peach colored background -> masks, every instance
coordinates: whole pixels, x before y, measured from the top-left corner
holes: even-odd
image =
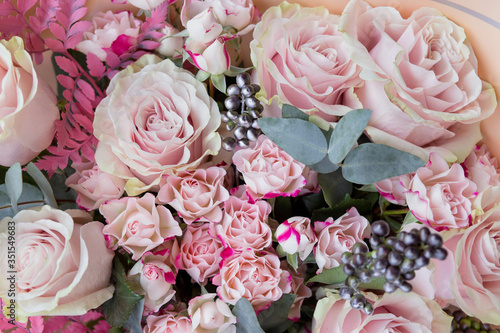
[[[372,6],[392,6],[399,10],[405,18],[410,16],[412,11],[425,6],[436,8],[441,11],[449,18],[459,25],[465,28],[466,33],[475,51],[479,64],[479,74],[482,79],[491,83],[497,91],[497,97],[500,97],[500,29],[495,27],[476,17],[453,7],[433,0],[367,0]],[[462,6],[496,21],[500,26],[500,0],[448,0],[447,2]],[[500,158],[500,105],[494,115],[482,122],[483,140],[496,157]],[[288,2],[299,3],[307,7],[324,6],[334,14],[340,14],[349,0],[294,0]],[[280,0],[253,0],[262,14],[267,8],[283,2]]]

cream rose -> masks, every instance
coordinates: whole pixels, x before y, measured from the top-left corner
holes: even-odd
[[[103,223],[93,222],[89,214],[80,210],[71,210],[63,211],[47,206],[22,210],[12,218],[4,218],[0,223],[3,235],[8,231],[9,221],[14,221],[16,228],[16,252],[17,290],[16,295],[18,320],[24,321],[30,316],[83,315],[88,311],[97,307],[112,297],[114,286],[108,286],[111,274],[114,253],[106,247],[106,243],[103,233]],[[0,237],[0,243],[3,253],[7,253],[7,237]],[[6,289],[1,287],[1,297],[7,298]],[[2,267],[3,274],[8,271],[7,267]],[[7,277],[2,277],[3,284]]]
[[[143,329],[143,333],[184,333],[192,332],[192,327],[191,320],[187,317],[179,314],[168,312],[166,314],[158,316],[153,315],[149,315],[146,319],[146,325]]]
[[[216,103],[208,94],[205,86],[189,72],[176,66],[169,60],[160,61],[152,55],[145,55],[137,62],[113,77],[107,90],[107,95],[97,107],[94,122],[94,134],[99,141],[96,153],[96,160],[101,170],[127,180],[125,189],[129,195],[136,195],[151,189],[156,189],[163,175],[177,171],[196,168],[210,155],[216,155],[221,145],[220,136],[216,131],[220,124],[220,114]]]
[[[0,74],[0,79],[2,87],[0,94],[1,103],[0,108],[0,165],[10,166],[17,162],[25,165],[50,145],[55,134],[56,122],[60,117],[55,94],[48,85],[37,76],[29,53],[24,50],[23,40],[18,37],[14,37],[9,40],[0,40],[0,66],[2,70]]]
[[[188,312],[189,316],[191,317],[193,333],[236,333],[236,318],[232,313],[227,304],[220,299],[215,299],[218,294],[205,294],[194,298],[189,301]]]
[[[480,138],[479,122],[492,114],[497,104],[493,87],[479,78],[477,72],[477,60],[463,29],[448,19],[438,10],[426,7],[415,10],[409,18],[403,19],[398,11],[391,7],[373,7],[361,0],[353,0],[348,3],[341,17],[339,30],[343,31],[350,51],[350,58],[364,69],[360,75],[365,81],[363,85],[355,89],[356,100],[347,95],[343,103],[356,109],[361,101],[363,107],[373,111],[366,132],[374,142],[384,144],[416,154],[426,159],[430,151],[437,151],[450,162],[463,161]]]

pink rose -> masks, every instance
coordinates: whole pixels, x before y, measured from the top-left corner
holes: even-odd
[[[356,0],[348,3],[342,15],[339,29],[344,32],[353,61],[363,68],[362,78],[366,80],[362,86],[354,88],[357,100],[348,95],[344,103],[358,109],[359,102],[373,113],[366,131],[374,142],[385,144],[419,155],[425,159],[429,152],[437,151],[449,161],[463,161],[480,138],[479,123],[493,113],[497,104],[493,87],[479,78],[477,72],[477,60],[463,29],[448,19],[438,10],[426,7],[417,9],[408,19],[403,19],[398,11],[391,7],[373,7],[361,0]]]
[[[113,51],[117,55],[127,52],[130,47],[136,43],[136,39],[139,34],[140,27],[142,22],[134,18],[133,14],[127,11],[116,13],[110,11],[97,13],[92,19],[92,26],[83,35],[83,39],[76,47],[77,50],[85,54],[92,53],[96,55],[101,61],[105,61],[109,50]]]
[[[37,76],[29,53],[24,50],[23,40],[18,37],[12,37],[9,41],[0,39],[0,67],[4,69],[0,74],[0,79],[2,88],[0,94],[2,102],[0,109],[0,165],[10,166],[16,163],[26,164],[51,144],[55,133],[56,122],[60,117],[55,94],[48,85]]]
[[[96,160],[101,170],[127,180],[125,189],[129,195],[136,195],[148,190],[157,188],[163,174],[189,169],[195,169],[210,155],[216,155],[220,148],[221,139],[216,131],[220,124],[220,114],[216,103],[208,94],[206,87],[189,72],[176,66],[169,59],[158,63],[159,59],[147,54],[141,58],[133,65],[114,76],[107,90],[107,97],[102,100],[96,110],[94,122],[94,134],[99,140],[96,152]]]
[[[467,177],[477,185],[477,191],[481,192],[490,186],[496,186],[500,185],[500,171],[497,158],[492,156],[486,146],[485,144],[481,146],[476,146],[462,164]]]
[[[146,312],[151,313],[159,311],[160,307],[164,305],[174,297],[175,291],[172,287],[175,283],[175,274],[165,261],[162,251],[153,253],[149,252],[145,253],[143,257],[134,265],[128,274],[128,282],[136,293],[146,296],[144,305]]]
[[[205,294],[194,298],[189,301],[188,312],[192,322],[192,333],[236,333],[236,318],[232,313],[227,304],[220,299],[215,300],[216,294]]]
[[[316,307],[313,320],[313,333],[355,333],[368,332],[372,333],[393,332],[417,332],[426,333],[449,332],[452,318],[446,314],[436,302],[413,293],[404,293],[398,290],[394,293],[386,293],[380,298],[370,292],[366,296],[374,308],[374,312],[370,316],[359,310],[352,309],[348,301],[341,299],[337,293],[327,293],[326,297],[320,300]]]
[[[333,268],[339,266],[341,262],[340,258],[343,252],[349,251],[356,242],[363,242],[363,239],[369,237],[371,232],[371,228],[367,219],[359,214],[356,208],[352,207],[346,214],[335,220],[331,217],[323,222],[315,222],[314,228],[319,237],[314,252],[315,260],[319,267],[317,274],[321,273],[323,270]]]
[[[76,202],[80,207],[88,211],[96,209],[102,204],[108,200],[117,199],[121,197],[124,191],[125,180],[110,174],[105,173],[100,170],[95,162],[84,162],[77,164],[75,163],[71,166],[77,171],[66,179],[65,185],[76,191],[78,195]]]
[[[317,178],[318,174],[317,172],[306,166],[305,166],[304,170],[302,174],[304,176],[305,180],[305,184],[301,191],[300,191],[299,195],[303,195],[313,193],[318,193],[321,189]]]
[[[413,177],[407,175],[401,177],[402,184],[408,189],[406,196],[408,207],[416,218],[421,222],[426,224],[439,231],[444,229],[465,227],[470,225],[471,221],[471,200],[477,196],[476,185],[465,177],[463,169],[460,164],[453,164],[450,168],[445,159],[436,153],[431,153],[427,165],[418,169]]]
[[[279,103],[290,104],[310,114],[318,113],[324,115],[329,121],[336,121],[336,116],[343,115],[352,109],[343,105],[344,95],[352,95],[354,87],[361,83],[359,76],[360,69],[351,61],[346,42],[338,28],[339,16],[330,14],[325,7],[309,8],[304,8],[299,5],[283,2],[279,6],[270,8],[262,15],[262,21],[257,24],[254,31],[254,39],[250,44],[252,61],[255,67],[260,85],[262,89],[258,96],[267,104],[271,104],[272,100],[277,99]]]
[[[224,259],[220,272],[213,280],[214,285],[218,285],[217,293],[221,299],[227,303],[234,305],[239,299],[243,297],[249,300],[256,312],[266,309],[273,302],[281,298],[282,295],[291,291],[291,278],[290,273],[281,269],[279,257],[272,253],[264,251],[255,252],[250,250],[238,253],[228,258]]]
[[[154,194],[146,193],[142,198],[132,197],[126,197],[109,201],[100,206],[99,210],[106,220],[108,224],[104,227],[103,231],[110,239],[111,246],[121,246],[128,252],[132,254],[132,259],[137,260],[141,258],[145,252],[149,251],[162,244],[165,240],[182,234],[182,231],[178,223],[167,208],[163,206],[156,206]]]
[[[192,327],[191,320],[187,317],[179,314],[168,312],[165,314],[160,316],[150,315],[146,318],[146,325],[143,329],[143,333],[184,333],[192,332]]]
[[[12,230],[10,221],[15,222],[17,287],[16,296],[17,305],[16,312],[19,321],[26,321],[28,316],[49,316],[82,315],[91,309],[96,308],[112,297],[114,286],[108,286],[111,275],[114,252],[106,248],[106,243],[103,233],[103,223],[93,222],[89,214],[80,210],[71,210],[63,211],[47,206],[30,209],[22,210],[12,218],[7,217],[0,221],[0,243],[3,253],[7,253],[7,232]],[[6,276],[2,276],[0,296],[7,299],[7,289],[4,284],[8,283]],[[2,265],[2,275],[11,270]]]
[[[275,235],[278,242],[286,253],[291,254],[298,253],[301,260],[305,260],[312,251],[317,241],[317,237],[309,218],[301,217],[292,217],[280,224],[276,230]]]
[[[229,192],[223,187],[224,177],[226,173],[224,169],[216,166],[205,169],[199,169],[192,171],[181,171],[177,174],[168,176],[160,182],[160,190],[157,196],[157,200],[162,203],[167,203],[176,210],[183,219],[185,223],[189,224],[196,220],[203,218],[209,221],[216,222],[220,221],[222,217],[222,211],[221,206],[229,197]]]
[[[166,24],[164,28],[159,31],[165,35],[158,41],[162,44],[155,50],[160,54],[167,57],[173,57],[180,56],[182,53],[184,42],[184,37],[171,37],[180,32],[176,28],[169,24]]]
[[[305,179],[302,173],[305,166],[294,159],[265,136],[261,135],[258,139],[254,148],[241,149],[234,153],[233,158],[233,163],[242,174],[246,184],[247,191],[252,199],[269,198],[280,196],[296,196],[305,184]]]
[[[399,176],[390,178],[374,183],[374,185],[380,194],[380,195],[388,201],[394,204],[406,206],[406,193],[407,189],[401,184],[401,177]],[[411,178],[414,174],[412,173],[407,176]]]
[[[243,35],[251,31],[259,17],[259,13],[251,0],[211,0],[207,1],[199,0],[186,0],[183,5],[181,13],[182,24],[187,27],[187,23],[198,14],[208,9],[211,10],[218,23],[225,27],[230,26],[237,30],[238,35]]]
[[[186,270],[195,282],[205,285],[208,279],[216,275],[219,270],[219,265],[221,258],[221,253],[224,249],[218,238],[212,237],[209,232],[209,223],[195,223],[190,225],[185,229],[180,248],[180,252],[176,259],[175,263],[177,268]]]
[[[250,248],[256,250],[261,250],[272,246],[272,232],[267,223],[267,220],[272,208],[268,202],[260,200],[253,204],[243,199],[232,196],[224,204],[225,211],[221,222],[210,224],[211,234],[220,238],[225,246],[228,246],[235,250],[241,250]]]

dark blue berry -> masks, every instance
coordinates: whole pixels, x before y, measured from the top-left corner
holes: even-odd
[[[412,285],[409,283],[405,281],[406,282],[402,282],[399,286],[399,290],[400,289],[404,292],[406,293],[411,291],[412,289]]]
[[[419,232],[420,240],[425,243],[426,242],[427,242],[428,237],[430,234],[430,230],[426,227],[424,227],[419,230]]]
[[[382,245],[378,247],[376,251],[376,257],[379,258],[383,258],[388,256],[388,255],[391,251],[389,247],[384,245]]]
[[[366,253],[368,252],[368,248],[365,243],[357,242],[352,246],[351,251],[353,254],[362,253]]]
[[[420,251],[417,247],[413,246],[408,246],[410,247],[405,248],[404,252],[404,256],[409,259],[412,260],[416,259],[420,255]]]
[[[396,291],[398,287],[391,283],[386,281],[383,285],[383,287],[384,291],[388,293],[392,293]]]
[[[415,277],[415,273],[414,271],[411,271],[403,273],[403,278],[408,281],[414,279]]]
[[[443,245],[443,241],[441,236],[437,234],[430,234],[427,240],[427,244],[432,247],[438,248],[442,246]]]
[[[352,255],[352,253],[348,252],[344,252],[341,256],[341,261],[343,265],[347,264]]]
[[[415,245],[419,245],[420,243],[420,237],[417,235],[413,233],[407,233],[404,238],[403,240],[405,244],[406,245],[410,246]]]
[[[400,274],[400,270],[399,267],[391,266],[389,266],[386,270],[385,275],[385,279],[390,282],[392,282],[399,278]]]
[[[391,251],[388,256],[387,258],[390,265],[393,266],[398,266],[402,263],[403,259],[403,257],[400,253],[393,251]]]
[[[355,292],[353,288],[346,286],[344,286],[339,289],[339,294],[342,299],[347,300],[351,299],[354,293]]]
[[[368,315],[369,315],[373,314],[374,308],[373,310],[373,306],[369,303],[367,301],[363,308],[363,311]]]
[[[236,76],[236,83],[239,88],[241,88],[246,85],[250,84],[250,76],[248,73],[244,72],[245,73],[241,73]]]
[[[357,294],[353,296],[350,301],[351,307],[354,309],[359,309],[363,308],[366,302],[366,298],[361,294]]]
[[[227,89],[227,94],[230,96],[236,96],[240,95],[240,88],[235,84],[231,84]]]
[[[356,276],[349,276],[346,281],[346,284],[350,287],[354,288],[355,290],[358,287],[361,282]]]
[[[412,271],[415,267],[415,261],[407,258],[405,258],[400,266],[401,272],[407,272]]]
[[[386,269],[389,265],[388,261],[384,258],[379,258],[381,259],[377,259],[374,263],[373,266],[375,270],[381,272],[381,273],[385,273]]]
[[[439,260],[445,260],[447,256],[447,251],[443,248],[440,247],[435,249],[432,257]]]
[[[355,253],[351,258],[352,265],[356,267],[361,267],[367,262],[367,258],[365,253]]]
[[[380,220],[378,221],[376,221],[371,224],[372,231],[372,235],[373,234],[380,237],[384,237],[388,236],[390,232],[390,228],[388,223],[386,221]]]
[[[363,269],[358,272],[358,278],[359,278],[361,282],[365,283],[369,283],[371,280],[372,276],[370,272],[366,269]]]
[[[225,107],[229,110],[235,110],[239,108],[241,104],[241,101],[239,97],[235,96],[231,96],[231,97],[226,98],[224,102]]]
[[[406,246],[403,241],[399,240],[396,240],[393,246],[394,249],[399,252],[403,253],[406,247]]]
[[[345,264],[343,267],[343,270],[346,275],[351,276],[355,274],[356,270],[353,266],[349,264]]]

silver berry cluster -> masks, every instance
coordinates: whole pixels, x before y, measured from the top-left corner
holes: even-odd
[[[233,132],[234,137],[227,137],[223,139],[222,145],[225,150],[232,151],[237,145],[242,148],[247,148],[251,141],[256,141],[261,132],[257,119],[262,115],[263,108],[259,101],[254,95],[261,89],[257,84],[250,84],[250,75],[247,73],[242,73],[237,75],[235,84],[230,85],[227,89],[227,97],[224,102],[227,111],[222,113],[222,120],[226,125],[226,129]]]

